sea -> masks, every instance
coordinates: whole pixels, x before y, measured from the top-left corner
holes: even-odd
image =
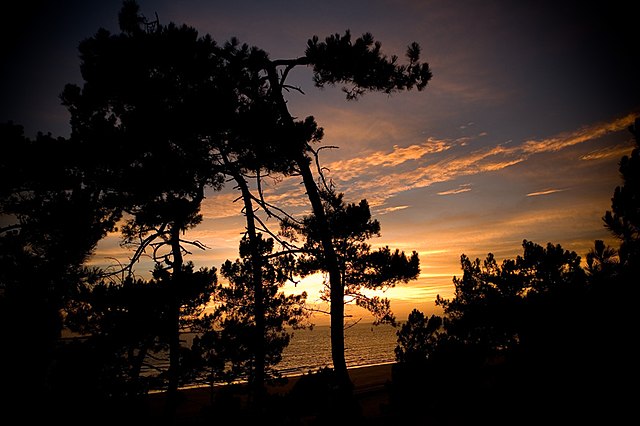
[[[331,332],[329,325],[314,325],[313,328],[291,330],[292,337],[288,346],[284,349],[281,361],[273,367],[283,377],[294,377],[318,370],[325,367],[332,367],[330,336]],[[374,325],[370,323],[359,322],[345,327],[345,360],[348,368],[355,368],[386,364],[395,362],[395,354],[394,350],[397,344],[396,328],[388,324]],[[166,369],[169,363],[167,353],[163,354],[157,354],[157,358],[153,361],[154,368],[149,369],[143,368],[143,374],[148,373],[155,374],[155,368]],[[184,333],[182,337],[188,345],[193,337],[192,333]],[[202,384],[194,383],[183,387],[200,387]]]
[[[348,367],[353,368],[391,363],[395,362],[395,355],[394,350],[397,344],[396,328],[388,324],[375,325],[368,323],[358,323],[345,329],[345,359]],[[294,330],[290,343],[284,350],[281,362],[274,367],[284,376],[291,376],[303,374],[325,367],[332,367],[331,357],[330,330],[329,325],[317,325],[310,329]]]

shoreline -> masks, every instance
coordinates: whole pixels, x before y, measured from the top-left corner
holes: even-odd
[[[388,396],[385,386],[391,381],[392,367],[397,362],[381,363],[380,364],[349,367],[348,372],[354,386],[354,393],[359,400],[363,410],[367,417],[380,415],[380,406],[388,402]],[[181,388],[179,392],[181,396],[181,400],[176,412],[176,419],[178,423],[192,421],[198,418],[202,412],[211,406],[212,396],[212,389],[223,389],[225,385],[213,388],[207,385],[197,387]],[[288,393],[303,374],[288,376],[283,384],[267,385],[267,391],[273,395],[283,395]],[[164,405],[166,392],[162,391],[147,395],[148,407],[152,415],[161,413]]]
[[[212,385],[215,388],[222,388],[233,385],[242,385],[248,383],[245,381],[237,381],[239,382],[225,383],[218,383],[213,385],[209,384],[195,384],[183,386],[178,389],[180,392],[206,388],[207,389],[211,389]],[[350,366],[346,369],[349,371],[351,377],[354,370],[365,369],[377,367],[390,366],[397,363],[394,361],[385,361],[376,363]],[[302,376],[319,371],[320,368],[315,368],[303,373],[299,372],[288,374],[283,374],[281,379],[291,380],[295,381]],[[166,390],[149,390],[148,395],[166,394]],[[278,387],[282,385],[269,385],[267,387]],[[355,376],[360,376],[357,372]],[[367,377],[369,374],[365,374]]]

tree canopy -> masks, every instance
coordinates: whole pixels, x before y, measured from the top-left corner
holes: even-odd
[[[119,32],[114,33],[102,28],[79,44],[82,85],[68,84],[59,97],[70,113],[71,135],[68,139],[39,135],[36,141],[25,139],[19,126],[4,124],[2,138],[9,141],[9,158],[22,160],[1,162],[0,173],[7,184],[2,191],[2,213],[14,222],[2,230],[1,245],[13,254],[2,258],[3,299],[8,315],[15,318],[29,304],[39,302],[44,307],[32,321],[50,324],[47,353],[55,353],[63,324],[89,336],[86,346],[110,351],[114,355],[103,359],[118,377],[140,383],[140,363],[158,347],[169,351],[168,392],[174,397],[185,373],[185,352],[179,336],[186,324],[201,313],[213,291],[230,307],[239,300],[252,306],[249,316],[230,308],[222,314],[231,330],[251,330],[255,381],[262,384],[265,366],[277,361],[278,350],[288,341],[281,325],[300,317],[302,299],[282,299],[276,290],[286,277],[320,270],[329,276],[327,297],[331,304],[333,362],[342,388],[348,388],[343,335],[345,297],[372,311],[379,321],[394,322],[388,299],[362,296],[360,288],[381,289],[416,278],[420,269],[417,252],[409,256],[386,247],[374,251],[365,241],[379,233],[379,223],[372,219],[365,199],[358,206],[344,203],[341,196],[326,190],[314,143],[320,143],[324,132],[313,117],[293,118],[285,98],[288,74],[295,66],[309,67],[316,86],[341,84],[348,100],[355,100],[369,90],[388,93],[425,88],[432,75],[427,64],[420,62],[420,47],[411,43],[403,65],[396,56],[387,57],[370,33],[352,40],[350,32],[309,39],[302,57],[272,60],[266,52],[233,39],[221,44],[189,26],[146,19],[135,1],[125,0],[118,16]],[[202,223],[201,207],[206,195],[222,188],[231,179],[240,191],[246,225],[239,261],[225,263],[220,271],[230,287],[212,291],[217,279],[216,267],[196,271],[188,258],[191,248],[206,249],[200,242],[187,239],[186,232]],[[261,181],[265,175],[297,177],[303,183],[312,214],[299,219],[266,200]],[[116,271],[86,268],[86,263],[101,238],[113,230],[121,232],[123,246],[130,249],[130,260]],[[267,227],[260,214],[281,219],[306,237],[306,247],[297,247]],[[136,278],[138,261],[147,255],[155,262],[151,280]],[[156,321],[129,328],[125,325],[145,314]],[[343,218],[359,228],[351,235],[338,226]],[[288,249],[272,252],[274,239]],[[286,262],[288,275],[273,275]],[[136,302],[141,294],[148,298],[149,307]],[[95,371],[91,375],[107,380],[109,375]],[[293,262],[292,253],[303,256],[305,261]],[[32,165],[23,160],[28,157],[37,160]],[[262,239],[260,232],[270,235],[273,239]],[[44,372],[50,359],[41,363]],[[97,367],[78,363],[79,368]]]
[[[521,402],[526,400],[533,410],[528,419],[534,424],[548,417],[587,422],[621,422],[634,406],[630,395],[623,390],[626,379],[636,368],[637,361],[631,356],[634,334],[638,324],[634,308],[638,293],[637,278],[637,212],[638,186],[634,183],[639,169],[637,145],[630,155],[621,158],[620,167],[623,184],[614,190],[612,209],[604,214],[605,225],[620,242],[619,250],[598,239],[586,255],[585,265],[576,253],[550,243],[543,246],[524,240],[522,255],[498,263],[490,252],[484,261],[461,256],[462,276],[453,278],[454,295],[451,299],[437,298],[435,303],[443,309],[443,316],[426,317],[422,312],[414,310],[399,330],[396,351],[397,366],[393,386],[394,408],[402,413],[421,401],[433,401],[427,409],[464,409],[463,421],[488,420],[509,423],[514,416],[521,416]],[[637,141],[638,120],[629,129]],[[455,399],[447,397],[448,392],[457,392]],[[429,380],[433,387],[422,386]],[[448,415],[434,417],[445,420]]]

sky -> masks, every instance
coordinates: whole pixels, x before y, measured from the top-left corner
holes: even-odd
[[[369,31],[381,43],[384,54],[403,56],[409,43],[416,41],[422,48],[422,60],[429,63],[434,76],[425,90],[388,94],[368,93],[356,101],[346,101],[339,87],[314,88],[309,68],[295,69],[288,81],[304,90],[287,94],[290,113],[300,118],[313,115],[326,133],[322,144],[338,147],[321,151],[320,158],[328,176],[351,203],[367,198],[374,216],[381,223],[381,236],[370,241],[374,247],[383,246],[420,253],[420,278],[384,292],[400,321],[415,307],[428,314],[440,312],[434,303],[436,296],[452,298],[452,277],[460,275],[460,255],[483,259],[490,252],[500,260],[522,254],[522,240],[558,244],[584,257],[597,238],[617,247],[601,221],[616,186],[622,183],[617,169],[620,158],[631,151],[634,143],[627,128],[640,113],[640,83],[634,73],[639,39],[629,2],[376,0],[338,1],[141,1],[141,12],[151,19],[157,15],[161,23],[185,23],[223,43],[232,37],[267,51],[273,60],[303,56],[307,40],[316,34],[321,38],[349,29],[354,37]],[[101,27],[117,33],[117,15],[121,1],[42,1],[20,2],[13,13],[2,13],[2,43],[0,120],[22,124],[28,137],[40,131],[58,136],[70,136],[69,116],[58,97],[66,83],[81,84],[77,46]],[[243,222],[233,188],[209,194],[203,206],[204,222],[189,235],[210,247],[206,251],[194,250],[190,258],[198,265],[218,267],[225,259],[235,259]],[[298,215],[309,211],[297,180],[270,181],[269,198]],[[103,265],[115,258],[126,260],[127,254],[119,245],[118,235],[111,235],[100,244],[92,262]],[[309,301],[316,301],[323,277],[313,277],[286,291],[309,291]],[[354,319],[365,314],[353,310]]]

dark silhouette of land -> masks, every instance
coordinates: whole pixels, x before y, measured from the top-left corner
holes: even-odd
[[[256,420],[251,414],[251,407],[248,402],[246,393],[242,393],[242,384],[234,388],[225,386],[217,389],[218,395],[214,395],[214,402],[210,388],[203,387],[181,390],[181,401],[177,409],[176,424],[185,425],[207,424],[220,418],[221,413],[231,405],[236,408],[227,414],[229,422],[252,424]],[[323,404],[322,385],[317,383],[307,386],[304,382],[307,377],[295,376],[287,378],[285,383],[267,386],[269,398],[281,405],[279,409],[261,416],[259,420],[260,424],[315,424],[330,408]],[[354,384],[355,401],[360,415],[354,421],[374,425],[381,424],[389,407],[389,384],[391,380],[392,364],[368,366],[349,369],[350,377]],[[167,396],[163,393],[155,393],[149,395],[145,404],[144,415],[150,422],[161,421],[160,415]]]

